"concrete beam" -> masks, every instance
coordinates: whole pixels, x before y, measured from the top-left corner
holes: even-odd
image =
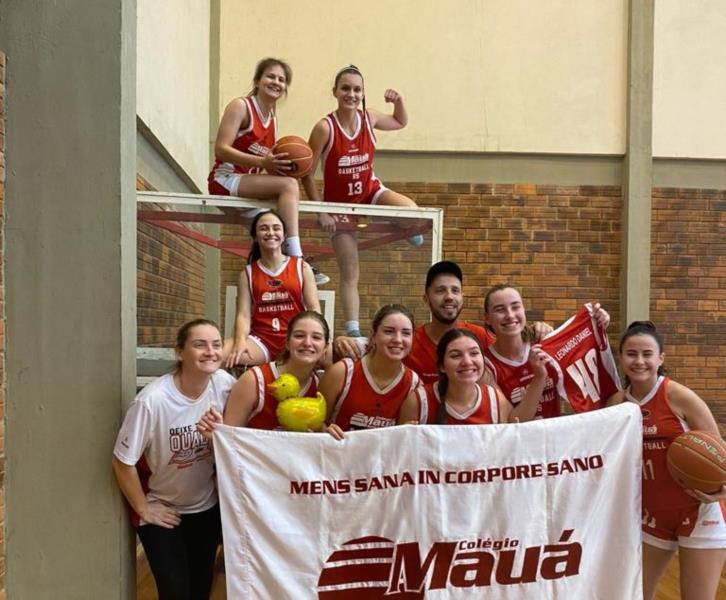
[[[626,152],[623,173],[623,210],[621,296],[621,310],[623,330],[632,320],[647,319],[650,311],[650,262],[651,198],[653,173],[652,142],[653,66],[654,46],[654,0],[629,1],[629,27]]]

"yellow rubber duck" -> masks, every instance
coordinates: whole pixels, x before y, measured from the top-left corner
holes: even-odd
[[[286,430],[300,432],[311,431],[319,431],[325,421],[327,407],[325,399],[318,391],[316,398],[304,397],[296,397],[300,392],[300,384],[297,378],[289,373],[284,373],[272,383],[267,386],[279,402],[276,412],[278,420]]]
[[[283,373],[272,383],[267,386],[270,391],[280,402],[299,395],[301,388],[299,381],[296,376],[290,373]]]

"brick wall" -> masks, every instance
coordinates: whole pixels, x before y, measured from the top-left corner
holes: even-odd
[[[484,296],[491,284],[510,282],[520,288],[526,301],[530,319],[558,322],[575,312],[577,305],[596,298],[611,310],[615,323],[619,316],[620,211],[621,207],[620,189],[616,187],[424,183],[400,183],[390,183],[391,188],[409,196],[423,207],[443,207],[445,211],[443,257],[461,263],[465,276],[466,307],[462,317],[471,320],[482,320]],[[402,242],[361,252],[361,317],[366,327],[376,307],[389,302],[401,302],[414,310],[417,321],[427,321],[428,313],[421,299],[426,271],[430,263],[431,241],[429,235],[423,247],[415,249]],[[222,287],[234,284],[244,261],[223,253],[222,266]],[[315,264],[337,281],[337,267],[333,258],[315,260]],[[303,234],[304,245],[327,243],[324,234],[306,229]],[[237,227],[224,227],[223,234],[226,239],[248,238],[247,230]],[[341,308],[337,301],[336,330],[342,331]],[[332,283],[323,289],[336,289]]]
[[[139,222],[137,226],[137,318],[138,322],[137,341],[138,346],[150,346],[173,347],[178,327],[186,321],[205,316],[204,295],[204,251],[200,244],[154,226]],[[137,190],[153,191],[152,185],[137,175]],[[145,209],[152,209],[153,205],[146,205]]]
[[[461,263],[465,276],[466,318],[482,319],[485,293],[493,284],[508,282],[519,288],[525,300],[529,319],[558,323],[574,313],[578,306],[587,300],[598,299],[607,306],[617,321],[618,313],[621,196],[618,187],[475,184],[426,184],[420,192],[420,185],[392,184],[393,188],[413,197],[421,206],[442,206],[445,210],[444,257]]]
[[[4,482],[5,470],[5,454],[4,450],[5,432],[5,359],[4,326],[5,321],[4,302],[4,193],[5,171],[5,88],[6,58],[4,53],[0,52],[0,532],[0,593],[0,598],[5,598],[5,576],[6,572],[5,549],[5,486]]]
[[[726,379],[726,191],[662,188],[653,190],[651,281],[651,317],[664,336],[667,367],[674,378],[696,391],[710,406],[721,426],[722,433],[726,432],[726,396],[723,390]]]

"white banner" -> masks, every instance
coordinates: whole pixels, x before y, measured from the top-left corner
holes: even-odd
[[[406,426],[347,433],[342,443],[325,434],[300,434],[219,426],[214,443],[219,477],[228,597],[232,599],[278,600],[287,599],[363,600],[424,598],[573,599],[641,599],[640,519],[641,507],[641,418],[638,406],[627,403],[612,408],[565,417],[513,425],[461,426]]]

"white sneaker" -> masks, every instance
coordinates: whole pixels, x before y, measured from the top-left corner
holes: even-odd
[[[419,234],[417,234],[406,239],[407,243],[415,247],[419,247],[423,245],[424,241],[424,239],[423,235]]]
[[[311,265],[315,279],[316,285],[319,287],[324,285],[330,282],[330,277],[320,271],[316,268]]]
[[[243,214],[245,218],[254,219],[259,213],[269,212],[269,209],[265,208],[249,208],[251,209],[244,210]]]

